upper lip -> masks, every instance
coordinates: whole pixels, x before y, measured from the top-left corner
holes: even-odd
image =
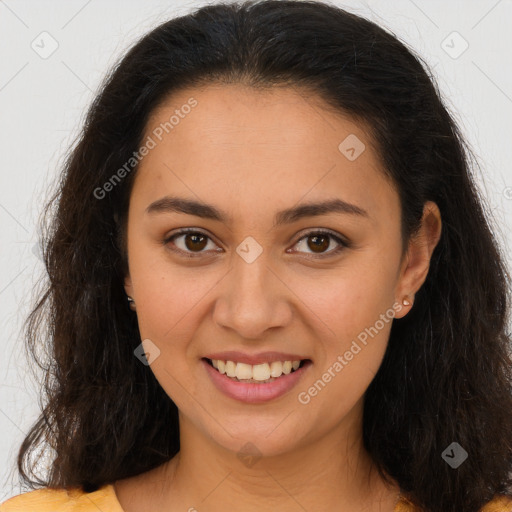
[[[291,361],[308,359],[300,355],[273,351],[262,352],[255,354],[249,354],[236,351],[224,351],[222,352],[212,353],[203,357],[213,360],[213,359],[218,360],[239,362],[251,365],[255,365],[265,363],[269,363],[275,361]]]

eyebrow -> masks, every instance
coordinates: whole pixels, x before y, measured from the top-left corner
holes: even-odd
[[[369,218],[368,212],[359,206],[346,202],[340,199],[333,199],[321,202],[304,204],[277,212],[274,219],[274,227],[295,222],[303,218],[325,215],[331,213],[346,214]],[[232,220],[230,216],[221,210],[212,205],[194,200],[170,196],[165,196],[151,203],[146,209],[146,214],[167,213],[179,213],[191,215],[224,223],[228,223]]]

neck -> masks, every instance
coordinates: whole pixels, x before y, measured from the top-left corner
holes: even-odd
[[[156,492],[160,497],[160,508],[168,510],[178,510],[177,503],[181,505],[181,510],[218,512],[233,509],[248,512],[279,508],[281,512],[302,510],[392,512],[398,499],[399,489],[397,485],[388,486],[378,474],[372,461],[363,446],[360,421],[353,421],[341,431],[339,427],[332,430],[318,439],[303,439],[301,444],[293,451],[271,456],[257,453],[252,459],[226,449],[207,437],[190,422],[180,416],[180,451],[172,460],[160,467],[160,486]]]

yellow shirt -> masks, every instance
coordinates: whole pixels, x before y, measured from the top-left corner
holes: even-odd
[[[79,489],[72,490],[43,488],[31,491],[15,496],[0,504],[0,512],[120,512],[124,512],[117,498],[112,484],[106,484],[95,492],[85,493]],[[512,512],[512,498],[497,496],[483,508],[481,512]],[[403,498],[395,507],[394,512],[417,512],[408,501]]]

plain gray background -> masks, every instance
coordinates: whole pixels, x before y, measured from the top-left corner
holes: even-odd
[[[37,249],[39,216],[50,186],[61,168],[67,149],[79,132],[85,111],[92,100],[105,73],[120,55],[141,35],[165,20],[207,3],[196,1],[73,0],[43,1],[0,0],[0,106],[1,176],[0,199],[0,329],[3,348],[0,366],[0,502],[25,490],[18,483],[15,461],[19,445],[38,414],[39,387],[29,371],[20,329],[34,300],[33,289],[44,268]],[[392,31],[422,56],[433,69],[444,97],[482,165],[475,177],[494,218],[497,238],[504,247],[511,269],[512,179],[512,65],[512,0],[460,0],[336,1],[332,3],[364,16]]]

